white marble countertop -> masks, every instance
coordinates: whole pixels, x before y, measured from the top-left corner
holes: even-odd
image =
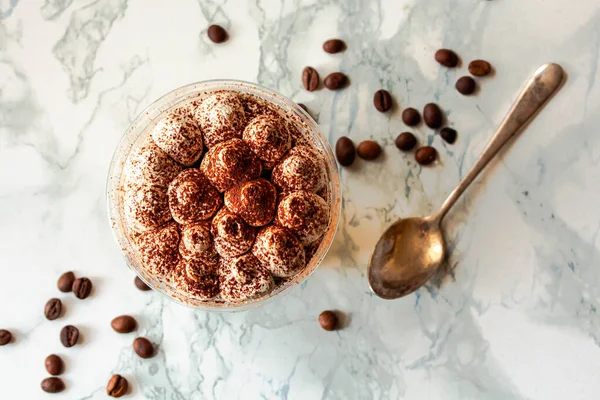
[[[0,0],[0,327],[13,331],[16,341],[0,349],[0,399],[50,399],[40,389],[46,355],[55,352],[65,358],[67,390],[55,399],[101,399],[111,373],[121,373],[132,383],[131,399],[595,399],[600,391],[600,207],[600,134],[600,58],[600,3],[596,0],[527,0],[243,1],[191,0]],[[261,309],[235,314],[196,312],[173,303],[155,293],[139,292],[112,238],[105,210],[105,178],[114,147],[131,120],[148,104],[171,89],[197,80],[235,78],[258,82],[307,105],[332,143],[343,134],[358,142],[372,137],[384,145],[384,157],[376,163],[360,162],[342,172],[344,209],[338,234],[326,261],[301,288]],[[525,81],[541,63],[550,61],[561,63],[570,76],[565,86],[533,123],[468,192],[446,220],[451,272],[441,285],[432,284],[401,300],[384,301],[369,293],[365,266],[378,235],[398,216],[424,215],[436,208],[474,162]],[[460,136],[452,147],[424,127],[414,130],[421,141],[440,149],[440,165],[424,169],[394,147],[393,140],[404,128],[398,111],[386,116],[373,110],[372,95],[378,88],[390,89],[401,108],[437,101]],[[128,313],[139,319],[139,332],[160,345],[157,357],[143,361],[132,353],[132,335],[116,335],[110,328],[111,318]],[[351,77],[351,86],[340,92],[304,92],[299,79],[305,65],[315,66],[323,75],[340,69]],[[467,99],[452,87],[474,57],[490,60],[496,70],[495,76],[480,80],[480,93]],[[83,302],[56,290],[56,278],[67,269],[93,279],[94,294]],[[347,312],[349,325],[336,333],[322,331],[315,319],[324,308]],[[453,48],[466,62],[457,70],[439,68],[432,56],[439,47]],[[67,323],[81,328],[84,343],[68,350],[61,346],[57,333]],[[62,298],[68,310],[62,320],[46,321],[42,307],[50,297]],[[208,24],[220,23],[230,31],[230,41],[217,47],[205,37]],[[349,44],[346,53],[332,56],[320,50],[323,40],[339,36]]]

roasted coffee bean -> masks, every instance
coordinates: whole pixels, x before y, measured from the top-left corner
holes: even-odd
[[[79,330],[75,327],[71,325],[67,325],[61,330],[60,334],[60,338],[61,342],[64,346],[68,348],[73,346],[77,344],[79,336]]]
[[[132,317],[127,315],[123,315],[115,318],[111,321],[111,326],[116,332],[121,333],[129,333],[135,330],[137,325],[136,320]]]
[[[323,329],[328,331],[332,331],[336,329],[338,324],[338,318],[336,314],[332,311],[326,310],[328,311],[324,311],[319,315],[318,319],[319,323]]]
[[[472,94],[475,90],[476,86],[476,83],[474,79],[468,76],[464,76],[460,78],[456,82],[455,86],[457,90],[458,91],[462,94],[464,95],[468,95]]]
[[[73,272],[69,271],[62,274],[59,278],[57,283],[58,289],[62,292],[70,292],[72,289],[73,283],[75,279],[75,276]]]
[[[335,72],[328,75],[325,79],[324,83],[326,87],[330,90],[338,90],[344,88],[348,83],[348,79],[346,75],[340,72]]]
[[[106,390],[107,394],[112,397],[117,398],[121,397],[127,393],[128,389],[128,383],[127,379],[121,376],[122,375],[114,374],[110,379],[107,385]]]
[[[347,137],[343,136],[338,139],[336,143],[335,151],[338,162],[343,166],[348,166],[352,165],[355,159],[356,155],[356,151],[355,146],[352,140]]]
[[[406,108],[402,113],[402,119],[404,123],[408,126],[415,126],[419,124],[421,119],[419,112],[416,109],[412,108]]]
[[[65,385],[62,379],[54,377],[50,377],[45,379],[41,382],[41,388],[44,392],[51,393],[57,393],[61,392],[65,389]]]
[[[82,277],[84,278],[78,278],[74,281],[72,289],[76,297],[80,299],[84,299],[88,297],[92,289],[92,282],[88,278]]]
[[[48,320],[54,320],[61,316],[62,308],[62,304],[61,300],[56,298],[51,298],[53,299],[48,300],[45,306],[44,312],[45,316]]]
[[[54,375],[54,376],[62,374],[64,370],[64,363],[61,357],[58,356],[54,354],[50,354],[45,360],[45,367],[47,371],[50,375]]]
[[[136,354],[140,357],[145,359],[150,358],[154,355],[154,348],[151,342],[147,338],[139,337],[134,340],[133,345],[134,350]]]
[[[457,136],[457,132],[453,129],[448,127],[445,127],[440,131],[440,135],[447,143],[452,144],[455,142]]]
[[[333,54],[341,52],[346,48],[345,44],[342,40],[338,39],[330,39],[323,43],[323,50],[328,53]]]
[[[228,37],[226,30],[222,27],[218,25],[212,24],[214,25],[209,26],[207,32],[209,39],[215,43],[221,43],[226,41]]]
[[[432,163],[436,160],[437,156],[437,152],[434,147],[429,146],[425,146],[418,149],[415,153],[415,159],[419,164],[424,165],[428,165]]]
[[[416,145],[417,141],[415,136],[411,133],[409,132],[401,132],[395,140],[395,144],[397,148],[403,151],[409,151],[413,149]]]
[[[451,68],[455,68],[458,63],[458,56],[452,50],[446,49],[441,49],[435,52],[435,60],[442,65]]]
[[[150,291],[151,289],[148,285],[137,276],[136,276],[134,280],[134,283],[137,288],[142,291]]]
[[[433,103],[428,103],[424,108],[423,113],[423,117],[425,122],[427,126],[433,129],[437,129],[441,126],[443,121],[443,117],[442,113],[440,109],[437,105]]]
[[[304,111],[308,113],[308,109],[307,106],[302,103],[297,103],[299,107],[301,107]]]
[[[302,76],[302,82],[305,89],[310,92],[314,91],[319,88],[319,84],[320,78],[318,73],[313,67],[308,66],[303,69]]]
[[[367,140],[360,143],[357,148],[357,153],[359,157],[365,160],[374,160],[379,157],[382,151],[381,146],[376,142],[371,140]]]
[[[7,344],[11,341],[12,337],[12,335],[10,331],[3,329],[1,329],[0,332],[0,346],[6,345]]]
[[[392,99],[391,94],[387,91],[382,89],[375,92],[373,99],[374,105],[377,110],[381,112],[385,112],[392,108]]]
[[[468,68],[469,71],[472,75],[480,77],[487,76],[491,71],[491,67],[490,63],[484,60],[474,60],[469,63]]]

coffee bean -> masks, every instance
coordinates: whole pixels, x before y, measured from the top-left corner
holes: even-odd
[[[88,278],[82,277],[84,278],[78,278],[74,281],[72,289],[76,297],[80,299],[84,299],[88,297],[92,289],[92,282]]]
[[[468,76],[464,76],[460,78],[456,82],[455,86],[457,90],[458,91],[462,94],[464,95],[468,95],[472,94],[475,90],[476,86],[476,83],[474,79]]]
[[[447,143],[452,144],[455,142],[457,136],[457,132],[453,129],[448,127],[445,127],[440,131],[440,135]]]
[[[228,35],[225,29],[218,25],[214,25],[209,26],[207,32],[209,39],[215,43],[221,43],[226,41],[228,37]]]
[[[116,398],[121,397],[127,393],[128,389],[128,383],[127,379],[121,376],[122,375],[114,374],[110,379],[107,385],[106,390],[107,394],[112,397]]]
[[[75,279],[75,276],[73,272],[69,271],[62,274],[59,278],[57,283],[58,289],[62,292],[70,292],[72,289],[73,283]]]
[[[325,79],[324,83],[326,87],[330,90],[338,90],[344,88],[348,83],[348,79],[346,75],[340,72],[335,72],[328,75]]]
[[[320,78],[318,72],[313,68],[308,66],[303,69],[302,76],[302,82],[305,89],[310,92],[314,91],[319,88],[319,84]]]
[[[136,354],[140,357],[145,359],[150,358],[154,355],[154,348],[151,342],[147,338],[139,337],[134,340],[133,345],[134,350]]]
[[[458,63],[458,56],[452,50],[446,49],[441,49],[435,52],[435,60],[442,65],[451,68],[455,68]]]
[[[65,385],[62,379],[54,377],[50,377],[45,379],[41,382],[41,388],[44,392],[51,393],[57,393],[61,392],[65,389]]]
[[[377,110],[381,112],[385,112],[392,108],[392,98],[389,92],[382,89],[375,92],[373,99],[374,105]]]
[[[135,330],[137,325],[136,320],[132,317],[127,315],[123,315],[117,317],[112,320],[111,325],[114,330],[119,333],[129,333]]]
[[[414,126],[418,125],[421,119],[419,112],[416,109],[412,108],[406,108],[402,113],[402,119],[404,123],[408,126]]]
[[[399,134],[395,141],[395,144],[397,148],[403,151],[409,151],[413,149],[416,145],[417,141],[415,137],[412,133],[408,132],[401,132],[403,133]]]
[[[79,336],[79,330],[75,327],[71,325],[66,325],[68,326],[63,327],[60,333],[60,338],[61,342],[64,346],[68,348],[73,346],[77,344]]]
[[[11,341],[12,337],[12,335],[10,331],[3,329],[1,329],[0,332],[0,346],[6,345],[7,344]]]
[[[329,311],[324,311],[319,315],[318,319],[319,323],[323,329],[328,331],[332,331],[336,329],[338,324],[338,318],[334,312],[327,310]]]
[[[491,71],[491,67],[490,63],[484,60],[474,60],[469,63],[468,68],[469,71],[472,75],[480,77],[487,76]]]
[[[62,308],[62,304],[61,300],[56,298],[52,298],[46,303],[44,311],[45,317],[49,320],[54,320],[61,316]]]
[[[307,106],[302,103],[297,103],[299,107],[301,107],[304,111],[308,113],[308,109]]]
[[[136,276],[134,280],[134,283],[137,288],[142,291],[150,291],[151,289],[148,285],[137,276]]]
[[[437,156],[437,152],[434,147],[429,146],[425,146],[418,149],[415,154],[415,159],[419,164],[424,165],[428,165],[432,163],[436,160]]]
[[[442,113],[440,109],[437,105],[433,103],[428,103],[424,108],[423,113],[423,117],[425,122],[427,126],[433,129],[437,129],[441,126],[443,121],[443,117]]]
[[[338,139],[335,146],[336,157],[341,166],[348,166],[352,165],[355,159],[356,153],[355,145],[352,140],[347,137],[343,136]]]
[[[324,42],[323,46],[323,50],[328,53],[333,54],[341,52],[346,48],[345,44],[342,40],[338,39],[331,39]]]
[[[381,146],[376,142],[371,140],[367,140],[360,143],[357,148],[357,153],[359,157],[365,160],[374,160],[379,157],[382,151]]]
[[[64,363],[61,357],[58,356],[54,354],[50,354],[45,360],[45,367],[47,371],[50,375],[54,375],[54,376],[62,374],[64,370]]]

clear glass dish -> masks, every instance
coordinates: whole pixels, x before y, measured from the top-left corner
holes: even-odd
[[[115,150],[109,169],[107,181],[107,207],[109,221],[116,241],[121,250],[127,265],[138,274],[140,278],[156,291],[181,304],[199,309],[217,311],[239,311],[260,306],[277,297],[282,295],[306,280],[321,263],[330,247],[336,232],[339,220],[341,207],[341,194],[338,168],[331,148],[314,120],[296,103],[277,93],[253,83],[233,80],[213,80],[195,83],[173,90],[154,102],[141,113],[124,133]],[[165,112],[189,102],[203,98],[212,92],[226,90],[251,94],[269,102],[279,108],[285,118],[309,134],[311,140],[325,155],[329,183],[328,192],[328,200],[330,207],[330,219],[328,228],[318,248],[303,270],[264,296],[251,299],[238,303],[228,303],[222,300],[203,301],[187,296],[174,288],[170,282],[164,282],[149,274],[139,261],[137,251],[130,237],[130,233],[124,221],[122,202],[122,173],[124,164],[130,152],[146,139],[155,124]]]

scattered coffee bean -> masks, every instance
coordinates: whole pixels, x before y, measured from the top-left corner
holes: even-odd
[[[51,393],[57,393],[61,392],[65,389],[65,385],[61,378],[54,377],[50,377],[45,379],[41,382],[41,388],[44,392]]]
[[[381,146],[376,142],[371,140],[367,140],[360,143],[357,148],[357,153],[359,157],[365,160],[374,160],[379,157],[382,151]]]
[[[112,397],[117,398],[121,397],[127,393],[128,389],[128,383],[127,379],[121,376],[122,375],[114,374],[110,379],[107,385],[106,390],[107,394]]]
[[[49,320],[54,320],[61,316],[62,308],[62,304],[61,300],[56,298],[52,298],[46,303],[44,311],[45,317]]]
[[[475,90],[476,86],[476,83],[474,79],[468,76],[464,76],[460,78],[456,82],[455,86],[457,90],[458,91],[462,94],[464,95],[468,95],[472,94]]]
[[[404,123],[408,126],[415,126],[419,124],[421,119],[419,112],[416,109],[412,108],[406,108],[402,113],[402,119]]]
[[[47,371],[50,375],[54,375],[54,376],[62,374],[64,370],[64,363],[61,357],[58,356],[54,354],[50,354],[45,360],[45,367]]]
[[[385,112],[392,108],[392,99],[391,94],[387,91],[382,89],[375,92],[373,99],[374,105],[377,110],[381,112]]]
[[[437,156],[437,152],[434,147],[429,146],[425,146],[418,149],[415,154],[415,159],[419,164],[424,165],[428,165],[432,163],[436,160]]]
[[[308,66],[303,69],[302,76],[302,82],[305,89],[310,92],[314,91],[319,88],[319,84],[320,78],[318,72],[313,68]]]
[[[92,289],[92,282],[88,278],[82,277],[84,278],[78,278],[74,281],[72,289],[76,297],[80,299],[84,299],[88,297]]]
[[[319,323],[323,329],[328,331],[332,331],[336,329],[338,324],[338,318],[336,314],[332,311],[326,310],[328,311],[324,311],[319,315],[318,319]]]
[[[134,350],[136,354],[140,357],[145,359],[150,358],[154,355],[154,348],[151,342],[147,338],[139,337],[134,340],[133,345]]]
[[[338,90],[344,88],[348,83],[348,79],[346,75],[340,72],[335,72],[328,75],[325,79],[324,83],[326,87],[330,90]]]
[[[442,113],[440,109],[437,105],[433,103],[428,103],[424,108],[423,113],[423,117],[425,122],[427,126],[433,129],[437,129],[442,125],[443,119]]]
[[[484,60],[474,60],[469,63],[468,68],[469,71],[472,75],[480,77],[487,76],[491,71],[491,67],[490,63]]]
[[[302,103],[297,103],[299,107],[301,107],[304,111],[308,113],[308,109],[307,106]]]
[[[111,326],[116,332],[121,333],[129,333],[135,330],[137,325],[136,320],[132,317],[127,315],[123,315],[115,318],[111,321]]]
[[[453,129],[448,127],[445,127],[440,131],[440,135],[447,143],[452,144],[455,142],[457,136],[457,132]]]
[[[10,331],[3,329],[1,329],[0,332],[0,346],[6,345],[7,344],[11,341],[12,337],[12,335]]]
[[[79,330],[75,327],[71,325],[67,325],[61,330],[60,334],[60,338],[61,342],[64,346],[68,348],[73,346],[77,344],[79,336]]]
[[[345,44],[342,40],[338,39],[331,39],[324,42],[323,46],[323,50],[328,53],[333,54],[341,52],[346,48]]]
[[[136,276],[134,280],[134,283],[137,288],[142,291],[150,291],[151,289],[148,285],[137,276]]]
[[[75,277],[75,276],[73,272],[69,271],[62,274],[59,278],[57,283],[58,289],[62,292],[68,292],[72,291],[73,281],[74,283]]]
[[[226,41],[228,37],[226,30],[222,27],[214,24],[209,26],[207,32],[209,39],[215,43],[221,43]]]
[[[335,149],[337,161],[343,166],[348,166],[352,165],[355,159],[356,153],[355,145],[352,140],[347,137],[343,136],[337,140]]]
[[[452,50],[446,49],[441,49],[435,52],[435,60],[442,65],[451,68],[455,68],[458,63],[458,56]]]
[[[399,134],[395,141],[395,144],[397,148],[403,151],[409,151],[413,149],[416,145],[417,141],[415,136],[412,133],[408,132],[401,132],[403,133]]]

